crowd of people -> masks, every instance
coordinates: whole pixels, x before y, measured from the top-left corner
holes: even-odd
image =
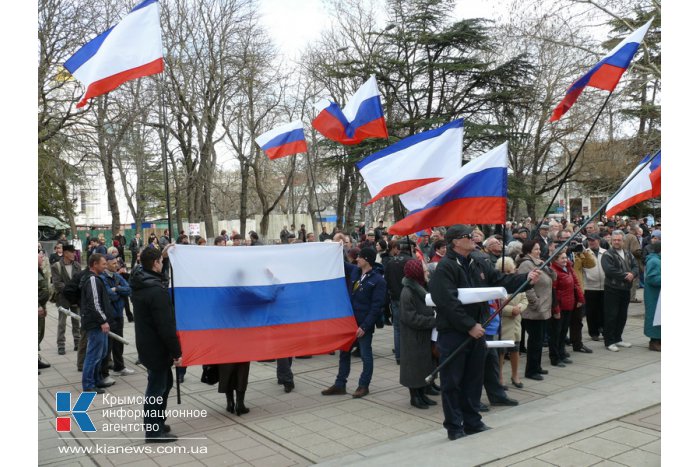
[[[361,358],[362,370],[352,397],[361,398],[369,394],[374,364],[372,342],[375,329],[392,326],[394,360],[400,367],[399,383],[407,388],[409,404],[424,411],[437,404],[430,396],[441,396],[447,436],[452,440],[489,429],[479,415],[489,407],[480,402],[484,388],[491,405],[518,405],[518,400],[508,397],[502,369],[507,359],[510,363],[510,384],[518,389],[526,386],[520,376],[520,356],[525,355],[524,378],[542,381],[549,371],[541,365],[545,347],[552,367],[563,368],[575,362],[570,352],[594,353],[583,341],[584,320],[591,341],[602,340],[606,351],[617,352],[632,345],[623,339],[629,303],[637,301],[637,288],[644,287],[645,329],[650,351],[661,351],[661,329],[654,322],[660,289],[661,229],[656,221],[617,218],[598,220],[580,218],[571,223],[550,219],[538,225],[527,218],[497,226],[455,226],[434,228],[406,237],[389,236],[381,221],[373,230],[361,224],[348,233],[337,227],[329,234],[324,226],[318,238],[302,224],[301,230],[282,228],[279,244],[322,241],[343,243],[347,292],[357,323],[355,351],[340,350],[336,380],[321,394],[329,396],[346,394],[353,355]],[[74,312],[73,317],[59,312],[57,335],[58,355],[66,354],[66,324],[70,318],[77,369],[82,372],[82,390],[100,393],[116,382],[112,376],[128,376],[135,372],[124,364],[122,344],[107,333],[123,336],[124,320],[134,321],[139,362],[149,370],[146,396],[164,397],[157,409],[164,409],[174,378],[170,366],[176,365],[176,377],[183,382],[187,370],[181,367],[181,355],[168,289],[168,250],[172,244],[190,244],[190,237],[182,234],[173,243],[167,230],[159,237],[152,233],[144,243],[139,233],[127,244],[121,231],[108,249],[103,237],[86,239],[86,269],[82,268],[74,241],[59,240],[49,260],[39,244],[39,345],[43,337],[47,301]],[[201,381],[218,385],[218,392],[226,394],[225,410],[242,416],[250,411],[244,404],[251,362],[205,366]],[[456,295],[459,288],[502,286],[512,295],[499,316],[502,301],[462,304]],[[223,232],[213,240],[216,246],[254,246],[262,244],[256,231],[246,235]],[[277,359],[277,381],[288,393],[294,389],[293,356]],[[163,419],[144,420],[154,429],[146,434],[147,441],[166,442],[176,439]],[[424,381],[442,360],[454,354],[439,374],[440,385]],[[485,343],[494,340],[514,341],[513,347],[494,349]],[[131,252],[131,268],[125,267],[125,247]],[[206,246],[207,239],[195,237],[191,243]],[[436,307],[427,307],[425,297],[429,292]],[[584,233],[571,238],[580,225],[585,225]],[[51,366],[39,357],[39,370]],[[557,251],[566,240],[569,246]]]

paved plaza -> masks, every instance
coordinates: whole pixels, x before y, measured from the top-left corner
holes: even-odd
[[[524,389],[509,388],[508,395],[521,403],[516,407],[490,407],[483,420],[494,429],[453,442],[447,441],[440,404],[425,411],[410,407],[408,390],[399,385],[399,368],[392,354],[393,332],[390,326],[377,330],[374,338],[375,368],[369,396],[355,400],[349,396],[322,396],[320,391],[334,382],[339,356],[326,355],[293,360],[296,390],[288,394],[277,384],[275,363],[252,363],[246,401],[251,413],[240,417],[225,411],[225,398],[215,387],[200,382],[201,366],[189,368],[181,388],[182,404],[177,406],[174,388],[170,395],[169,408],[196,411],[206,410],[206,417],[184,416],[167,420],[175,434],[182,439],[173,444],[144,444],[142,431],[103,432],[100,428],[105,424],[139,423],[141,419],[114,418],[116,409],[142,409],[139,405],[106,406],[99,394],[88,411],[98,432],[82,433],[74,422],[70,433],[57,433],[55,407],[55,393],[70,390],[74,401],[81,390],[81,374],[76,367],[76,354],[71,347],[63,357],[56,354],[57,309],[49,303],[46,332],[40,355],[53,366],[38,375],[39,461],[41,465],[129,466],[212,465],[280,466],[312,465],[391,465],[586,466],[660,466],[661,354],[647,350],[648,339],[643,335],[643,305],[632,304],[624,338],[634,345],[615,354],[604,349],[603,343],[584,340],[594,354],[571,352],[574,363],[564,368],[552,368],[545,353],[542,367],[550,371],[543,381],[523,379]],[[137,374],[113,377],[118,382],[106,392],[118,398],[144,395],[146,384],[145,368],[135,365],[134,323],[125,323],[125,338],[133,344],[125,347],[125,361]],[[353,358],[348,390],[354,390],[361,368],[361,359]],[[509,381],[510,367],[506,361],[504,381]],[[113,411],[105,418],[103,411],[106,407]]]

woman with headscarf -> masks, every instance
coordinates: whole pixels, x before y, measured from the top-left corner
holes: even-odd
[[[542,375],[548,374],[547,370],[542,369],[541,364],[542,352],[546,321],[551,318],[553,290],[552,285],[556,277],[556,273],[546,266],[540,275],[540,279],[532,288],[526,291],[528,305],[522,313],[522,327],[527,333],[527,355],[525,373],[526,378],[537,380],[543,380]],[[526,240],[523,245],[521,254],[516,262],[518,266],[518,273],[527,273],[540,267],[544,261],[540,259],[540,245],[537,240]]]
[[[416,259],[411,259],[404,265],[404,277],[402,281],[403,288],[400,297],[400,365],[400,384],[409,388],[411,405],[420,409],[426,409],[431,405],[436,405],[436,402],[428,398],[425,393],[425,378],[434,369],[432,356],[431,339],[432,329],[435,325],[435,314],[432,308],[425,305],[426,287],[425,271],[422,262]]]

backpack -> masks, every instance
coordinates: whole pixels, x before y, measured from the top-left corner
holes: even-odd
[[[63,296],[67,299],[71,306],[79,306],[81,301],[81,291],[80,284],[83,277],[85,273],[89,273],[89,269],[86,268],[71,278],[71,279],[65,286],[63,290]]]

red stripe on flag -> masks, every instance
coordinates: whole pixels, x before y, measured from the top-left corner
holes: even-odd
[[[572,90],[566,94],[562,100],[557,106],[554,110],[552,115],[549,121],[552,122],[558,121],[574,104],[585,87],[581,87]]]
[[[595,87],[602,90],[613,91],[624,73],[627,69],[611,65],[606,63],[601,66],[590,78],[587,86]]]
[[[346,134],[344,125],[329,112],[323,109],[319,114],[312,122],[312,127],[314,128],[327,138],[345,145],[351,145],[358,144],[368,138],[383,138],[388,139],[388,134],[385,121],[383,117],[374,120],[356,129],[354,136],[351,138]]]
[[[379,138],[388,139],[388,133],[384,116],[371,121],[364,125],[357,128],[354,135],[352,144],[356,144],[368,138]]]
[[[650,178],[652,185],[652,197],[656,197],[661,196],[661,167],[660,167],[650,173]]]
[[[384,197],[406,193],[409,191],[439,180],[442,178],[426,178],[424,179],[406,180],[389,185],[385,187],[376,195],[365,204],[368,205]]]
[[[305,140],[298,140],[265,150],[265,154],[272,160],[298,153],[307,153],[307,145]]]
[[[162,72],[164,67],[162,57],[151,62],[141,66],[127,70],[91,83],[88,87],[85,94],[81,100],[76,106],[78,108],[83,107],[87,102],[90,99],[112,91],[125,82],[130,80]]]
[[[613,216],[622,211],[636,204],[646,200],[654,197],[653,190],[647,190],[637,194],[627,199],[612,207],[606,211],[606,216],[609,217]]]
[[[439,206],[429,208],[408,216],[390,227],[387,232],[397,235],[408,235],[430,227],[439,226],[447,226],[457,224],[505,224],[506,212],[506,198],[498,197],[474,197],[458,199]]]
[[[348,317],[284,325],[249,328],[219,329],[196,331],[178,331],[183,355],[183,366],[204,364],[231,363],[274,359],[292,356],[324,354],[339,349],[348,350],[355,339],[355,335],[358,325],[353,315]]]

